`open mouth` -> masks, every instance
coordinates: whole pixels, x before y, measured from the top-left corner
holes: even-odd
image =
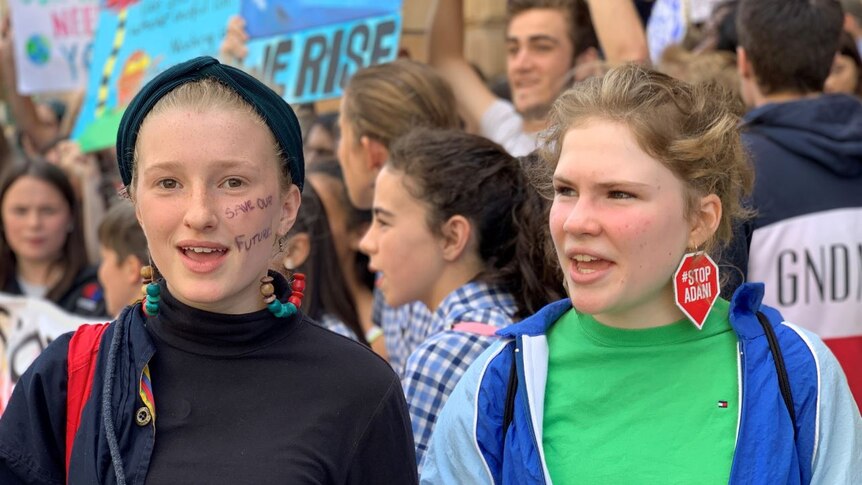
[[[513,84],[514,91],[520,92],[529,90],[539,85],[539,82],[534,80],[519,80]]]
[[[228,250],[227,248],[201,247],[191,246],[185,246],[178,249],[183,253],[183,255],[194,261],[201,262],[205,262],[218,259],[225,255]]]
[[[610,266],[611,262],[603,259],[588,255],[579,254],[572,257],[576,271],[581,274],[591,274],[606,269]]]

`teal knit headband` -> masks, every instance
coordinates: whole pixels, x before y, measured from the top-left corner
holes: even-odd
[[[171,67],[158,75],[141,89],[124,112],[119,128],[116,145],[119,169],[123,183],[127,186],[131,183],[133,168],[133,156],[140,126],[152,108],[164,95],[183,84],[206,78],[214,78],[232,89],[254,108],[272,132],[284,155],[292,181],[302,190],[304,182],[304,162],[300,127],[295,114],[289,105],[274,91],[244,71],[219,63],[215,58],[203,56],[193,59]]]

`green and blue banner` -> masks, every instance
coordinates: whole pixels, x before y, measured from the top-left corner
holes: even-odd
[[[247,45],[249,53],[241,66],[278,92],[290,103],[303,103],[340,96],[349,77],[360,68],[393,60],[397,57],[401,30],[401,0],[101,0],[85,100],[72,135],[86,152],[113,146],[118,124],[124,109],[143,84],[170,66],[200,55],[217,56],[230,16],[241,14],[246,20],[246,28],[251,38]]]

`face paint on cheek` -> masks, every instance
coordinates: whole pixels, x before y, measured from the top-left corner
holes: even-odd
[[[269,239],[273,233],[271,227],[267,227],[249,236],[244,234],[235,237],[235,243],[238,251],[241,252],[244,250],[249,251],[257,245]]]
[[[225,209],[225,215],[227,219],[232,219],[238,215],[243,215],[248,213],[254,210],[254,206],[251,200],[247,200],[241,204],[236,204],[232,206]]]
[[[267,208],[271,206],[273,198],[273,197],[274,196],[270,195],[263,198],[258,198],[256,202],[257,207],[262,210]]]
[[[249,252],[255,247],[268,240],[272,237],[273,232],[272,227],[268,226],[252,234],[241,234],[236,236],[234,241],[238,252]],[[228,218],[243,216],[252,212],[260,211],[264,214],[268,213],[273,207],[274,195],[268,195],[263,197],[259,197],[254,200],[247,200],[242,204],[236,205],[233,211],[234,215]]]
[[[252,212],[256,209],[264,210],[268,208],[272,205],[273,198],[272,194],[262,198],[257,198],[254,202],[250,199],[247,200],[240,204],[235,204],[225,208],[225,217],[229,219]]]

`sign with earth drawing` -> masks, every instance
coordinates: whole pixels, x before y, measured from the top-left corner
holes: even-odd
[[[9,0],[13,30],[18,92],[22,94],[75,90],[85,86],[93,38],[98,17],[98,0]]]

